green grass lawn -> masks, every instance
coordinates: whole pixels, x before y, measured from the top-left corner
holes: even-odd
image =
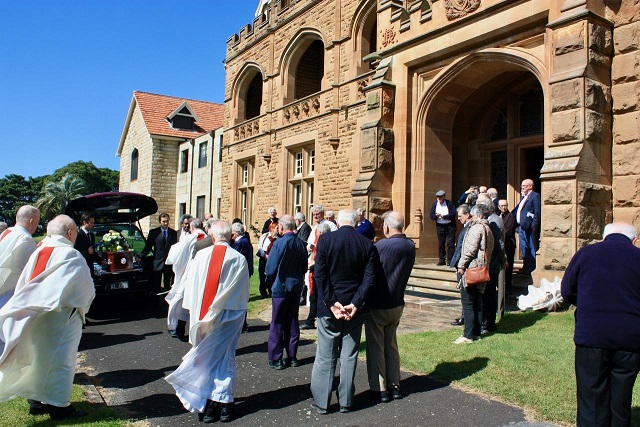
[[[460,335],[460,328],[443,332],[432,332],[398,336],[403,369],[418,373],[426,374],[445,382],[464,386],[514,405],[524,408],[537,419],[559,424],[574,425],[576,408],[575,395],[576,391],[574,371],[573,314],[568,312],[544,314],[533,312],[507,314],[499,324],[500,333],[486,336],[480,341],[464,345],[453,345],[452,341]],[[640,389],[636,383],[633,401],[633,425],[640,425]]]

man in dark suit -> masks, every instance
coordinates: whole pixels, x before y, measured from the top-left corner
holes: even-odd
[[[277,212],[275,208],[276,207],[270,207],[268,210],[269,217],[265,222],[261,233],[263,234],[269,232],[271,224],[274,223],[278,223]]]
[[[311,386],[313,397],[312,407],[320,414],[326,414],[331,400],[333,378],[338,357],[340,359],[340,378],[338,389],[340,412],[350,412],[355,391],[354,380],[362,328],[367,315],[364,311],[366,298],[375,280],[376,269],[379,262],[377,251],[370,240],[355,231],[356,219],[356,212],[352,210],[340,210],[338,217],[340,227],[336,232],[323,234],[318,238],[314,272],[315,283],[318,293],[318,335],[316,355],[312,371]]]
[[[81,226],[74,244],[74,248],[80,252],[85,259],[89,268],[92,277],[94,277],[94,270],[93,266],[94,262],[101,263],[101,258],[95,251],[95,234],[91,231],[95,223],[95,218],[93,214],[88,212],[84,212],[81,217]]]
[[[436,229],[438,241],[439,259],[437,265],[451,265],[451,261],[455,247],[455,233],[456,227],[455,222],[456,212],[453,203],[449,200],[445,199],[445,190],[440,190],[436,192],[436,200],[431,207],[430,218],[436,222]],[[445,250],[446,243],[446,252]]]
[[[177,242],[177,234],[176,230],[169,228],[170,216],[166,213],[160,213],[159,218],[161,226],[150,230],[144,247],[140,256],[142,258],[146,257],[149,252],[153,250],[153,291],[158,294],[161,290],[169,291],[172,285],[173,275],[173,268],[169,265],[165,265],[165,263],[170,247]]]
[[[540,194],[533,191],[533,181],[529,179],[522,180],[521,189],[522,199],[515,209],[515,215],[518,226],[518,233],[520,245],[520,249],[523,261],[523,266],[519,273],[526,274],[531,274],[536,268],[537,232],[540,226],[541,214],[541,199]]]
[[[634,384],[640,368],[640,293],[638,286],[640,275],[640,249],[634,245],[638,234],[636,228],[630,224],[618,222],[606,225],[604,229],[603,241],[583,247],[574,256],[567,267],[562,281],[561,290],[562,298],[576,306],[574,339],[575,347],[575,372],[577,387],[577,426],[631,426],[632,396]]]
[[[451,261],[450,266],[457,270],[457,264],[461,257],[462,246],[471,218],[469,205],[463,204],[457,208],[457,218],[463,227],[458,236],[456,244],[456,248]],[[457,326],[464,325],[464,317],[465,303],[474,300],[473,295],[470,296],[464,286],[460,289],[461,295],[461,302],[463,310],[462,315],[454,320],[451,324]],[[461,275],[457,273],[457,281],[460,282]],[[475,293],[475,288],[471,290]],[[472,335],[469,329],[469,335]],[[470,305],[468,308],[472,308]]]
[[[310,235],[311,231],[311,226],[305,222],[306,220],[305,215],[300,212],[297,212],[294,217],[296,225],[296,229],[293,233],[306,244]]]
[[[512,283],[513,269],[516,246],[516,239],[515,235],[516,231],[516,221],[513,212],[510,212],[508,208],[508,201],[502,198],[499,202],[498,206],[500,210],[500,215],[504,223],[505,241],[504,239],[505,247],[505,253],[507,261],[505,276],[505,289],[508,296],[512,293]]]

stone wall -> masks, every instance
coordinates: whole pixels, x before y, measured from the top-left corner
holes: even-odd
[[[640,1],[635,0],[608,1],[607,18],[613,22],[614,26],[613,32],[614,54],[612,66],[613,130],[613,189],[614,201],[613,214],[614,220],[629,222],[640,228],[640,154],[640,82]]]

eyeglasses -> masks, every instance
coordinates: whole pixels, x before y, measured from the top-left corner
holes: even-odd
[[[497,207],[502,208],[506,208],[509,206],[507,205],[500,205]]]

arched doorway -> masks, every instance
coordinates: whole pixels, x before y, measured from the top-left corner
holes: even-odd
[[[436,190],[445,189],[448,198],[454,201],[472,184],[497,187],[501,198],[506,198],[511,208],[519,201],[520,183],[524,178],[534,179],[536,191],[540,191],[540,173],[544,160],[548,112],[545,108],[546,84],[544,66],[538,59],[525,53],[500,49],[487,49],[456,61],[433,77],[419,103],[415,126],[417,130],[412,152],[411,203],[412,213],[421,210],[426,213],[422,229],[412,228],[411,237],[418,238],[419,256],[428,258],[436,255],[435,230],[428,216]]]

